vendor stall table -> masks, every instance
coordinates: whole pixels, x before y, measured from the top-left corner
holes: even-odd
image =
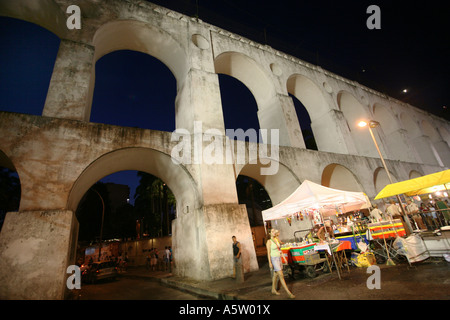
[[[349,242],[350,244],[350,249],[354,250],[358,250],[358,248],[357,243],[360,241],[366,242],[367,244],[367,240],[366,235],[354,235],[350,233],[349,235],[339,236],[335,236],[335,239],[344,242]]]
[[[352,250],[352,246],[350,241],[339,241],[339,243],[334,245],[330,248],[329,243],[319,244],[313,247],[315,251],[327,251],[328,255],[328,262],[330,266],[330,271],[334,265],[341,270],[346,266],[349,273],[350,271],[348,261],[344,250]],[[335,256],[335,264],[331,256],[331,251],[332,249]]]
[[[380,259],[387,261],[389,259],[397,259],[402,260],[403,256],[393,247],[393,243],[397,237],[402,237],[406,235],[406,232],[402,223],[400,219],[395,219],[390,221],[383,221],[369,224],[368,227],[367,239],[371,241],[374,248],[374,253],[376,257],[378,262],[381,263]]]
[[[419,234],[423,240],[426,249],[431,257],[440,257],[450,254],[450,232],[449,227],[445,227],[440,229],[440,235],[433,233],[428,232]]]

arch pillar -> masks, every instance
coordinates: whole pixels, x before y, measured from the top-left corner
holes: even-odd
[[[271,129],[279,130],[279,145],[302,148],[306,148],[301,130],[298,119],[296,116],[295,109],[292,99],[288,96],[277,94],[270,101],[269,105],[258,109],[258,117],[261,129],[267,129],[269,135]],[[263,141],[263,143],[274,143],[274,141]]]
[[[69,265],[75,264],[76,256],[76,246],[78,235],[78,222],[73,212],[69,210],[42,210],[40,211],[24,211],[7,213],[0,236],[0,283],[0,299],[51,300],[58,300],[66,298],[69,293],[66,283],[67,275],[66,270]]]
[[[450,150],[449,146],[446,141],[441,140],[436,142],[435,141],[434,145],[440,158],[442,161],[444,166],[449,167],[450,167]]]
[[[201,121],[203,130],[212,129],[217,129],[225,136],[224,121],[221,102],[219,82],[217,74],[194,68],[191,68],[188,72],[185,79],[181,85],[177,95],[175,106],[176,110],[176,129],[185,129],[192,133],[194,132],[194,121]]]
[[[352,139],[344,116],[342,111],[331,109],[326,113],[316,118],[312,119],[311,125],[319,151],[347,154],[358,154],[354,143]]]
[[[390,154],[392,154],[394,160],[397,160],[409,162],[420,162],[419,158],[417,153],[408,141],[408,132],[404,129],[398,129],[398,130],[390,133],[387,141],[396,141],[395,145],[392,143],[387,143],[389,150]]]
[[[92,95],[91,87],[94,53],[94,47],[81,43],[71,41],[65,39],[61,39],[60,45],[49,86],[42,116],[77,120],[88,121],[90,113],[90,99]]]
[[[421,146],[421,151],[419,155],[422,160],[422,162],[427,164],[432,165],[444,166],[440,157],[430,138],[427,136],[423,135],[417,137],[413,139],[413,144],[415,144]]]

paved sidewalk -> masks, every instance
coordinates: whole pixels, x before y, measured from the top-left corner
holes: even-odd
[[[368,289],[367,280],[372,274],[367,274],[367,268],[361,268],[351,267],[350,272],[342,271],[340,280],[335,270],[330,274],[320,274],[315,278],[311,279],[298,275],[296,280],[285,278],[289,288],[295,295],[297,300],[415,300],[419,299],[428,300],[450,300],[450,263],[443,260],[437,262],[429,261],[414,264],[411,268],[407,263],[394,266],[379,265],[381,289]],[[175,276],[168,272],[146,270],[145,267],[130,268],[121,276],[132,277],[138,277],[152,281],[159,281],[163,284],[212,299],[225,300],[237,299],[242,300],[287,300],[288,296],[281,287],[279,296],[271,295],[271,283],[270,272],[267,264],[263,264],[258,271],[245,274],[245,280],[242,284],[231,278],[212,281],[198,281]]]

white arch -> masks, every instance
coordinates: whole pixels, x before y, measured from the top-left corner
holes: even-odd
[[[228,75],[234,77],[243,83],[252,93],[258,105],[258,110],[264,109],[270,106],[270,102],[275,95],[275,90],[270,80],[263,70],[258,65],[256,62],[244,54],[235,52],[224,52],[215,58],[214,62],[215,68],[215,72]]]
[[[444,141],[450,146],[450,134],[448,130],[444,127],[440,126],[442,127],[438,127],[438,130]]]
[[[418,125],[408,113],[404,112],[403,111],[400,115],[400,119],[402,123],[404,128],[407,132],[408,136],[412,139],[421,136],[421,131],[419,126]]]
[[[349,169],[342,165],[333,163],[325,167],[322,173],[321,184],[327,187],[348,191],[360,192],[364,192],[361,184],[353,173]]]
[[[408,141],[405,141],[405,138],[402,133],[401,128],[394,114],[386,107],[378,103],[374,103],[373,109],[374,119],[380,123],[379,130],[381,129],[384,135],[383,143],[386,145],[388,153],[388,157],[394,160],[409,161],[416,161],[411,157],[411,153],[408,146]]]
[[[178,89],[186,77],[188,69],[187,58],[186,52],[176,40],[168,33],[147,23],[133,20],[117,20],[102,25],[96,32],[93,38],[93,44],[95,47],[94,62],[103,56],[111,52],[121,50],[133,50],[148,54],[156,58],[162,62],[169,68],[176,78]]]
[[[441,140],[438,132],[435,127],[431,125],[431,123],[427,120],[422,120],[421,123],[422,128],[424,135],[428,136],[433,143],[438,142]]]
[[[356,147],[358,155],[374,157],[378,157],[378,154],[367,128],[360,128],[357,124],[362,120],[370,120],[371,117],[365,107],[350,93],[346,91],[340,91],[337,97],[339,106],[347,122],[348,127]],[[378,138],[377,142],[382,152],[385,152]],[[376,129],[372,131],[377,139],[378,135]]]
[[[288,79],[286,84],[288,92],[297,98],[305,107],[311,120],[311,126],[318,151],[343,152],[339,147],[341,144],[338,133],[340,130],[336,121],[329,113],[332,109],[327,103],[322,91],[319,86],[315,84],[312,80],[305,76],[298,74],[293,74]]]
[[[412,179],[417,178],[423,176],[423,174],[415,170],[411,170],[409,174],[409,179]]]
[[[244,54],[236,52],[224,52],[215,58],[214,62],[215,68],[215,72],[225,74],[234,77],[240,81],[250,90],[254,97],[258,108],[258,116],[260,128],[269,130],[274,129],[279,131],[280,145],[292,145],[291,137],[289,135],[289,130],[285,113],[281,105],[273,83],[268,76],[256,62]],[[269,141],[262,141],[265,143],[269,143]]]
[[[300,100],[307,110],[312,122],[316,120],[326,112],[328,111],[327,104],[323,96],[322,92],[319,88],[313,81],[306,77],[299,74],[295,74],[290,76],[287,82],[287,91],[293,95]]]
[[[430,138],[431,148],[439,165],[444,167],[444,165],[449,166],[450,164],[450,149],[448,145],[442,138],[438,129],[434,126],[427,120],[422,120],[422,127],[424,134]]]
[[[391,184],[389,178],[385,169],[380,167],[381,168],[377,168],[374,172],[374,184],[376,193],[378,194],[386,185]],[[391,171],[389,171],[389,173],[393,181],[391,182],[395,183],[398,182],[396,177],[395,177]]]
[[[75,211],[82,197],[92,185],[104,177],[119,171],[130,170],[143,171],[158,177],[164,181],[173,193],[177,201],[177,215],[188,212],[187,206],[192,209],[199,207],[200,199],[193,179],[183,166],[174,164],[170,156],[153,149],[137,147],[116,150],[103,155],[89,164],[81,174],[73,185],[68,198],[67,207],[70,210]]]
[[[258,181],[266,190],[274,206],[285,199],[296,190],[301,183],[297,176],[286,166],[279,162],[278,165],[278,170],[276,174],[272,175],[261,175],[261,168],[264,167],[258,160],[257,164],[246,163],[236,174],[236,178],[239,175],[245,175]],[[259,159],[264,161],[266,160],[275,161],[274,159]]]

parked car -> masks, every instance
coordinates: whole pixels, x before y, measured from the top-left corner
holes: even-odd
[[[101,261],[99,262],[95,262],[88,268],[82,271],[82,281],[89,283],[94,283],[99,280],[108,279],[116,279],[118,275],[117,267],[114,261]]]

